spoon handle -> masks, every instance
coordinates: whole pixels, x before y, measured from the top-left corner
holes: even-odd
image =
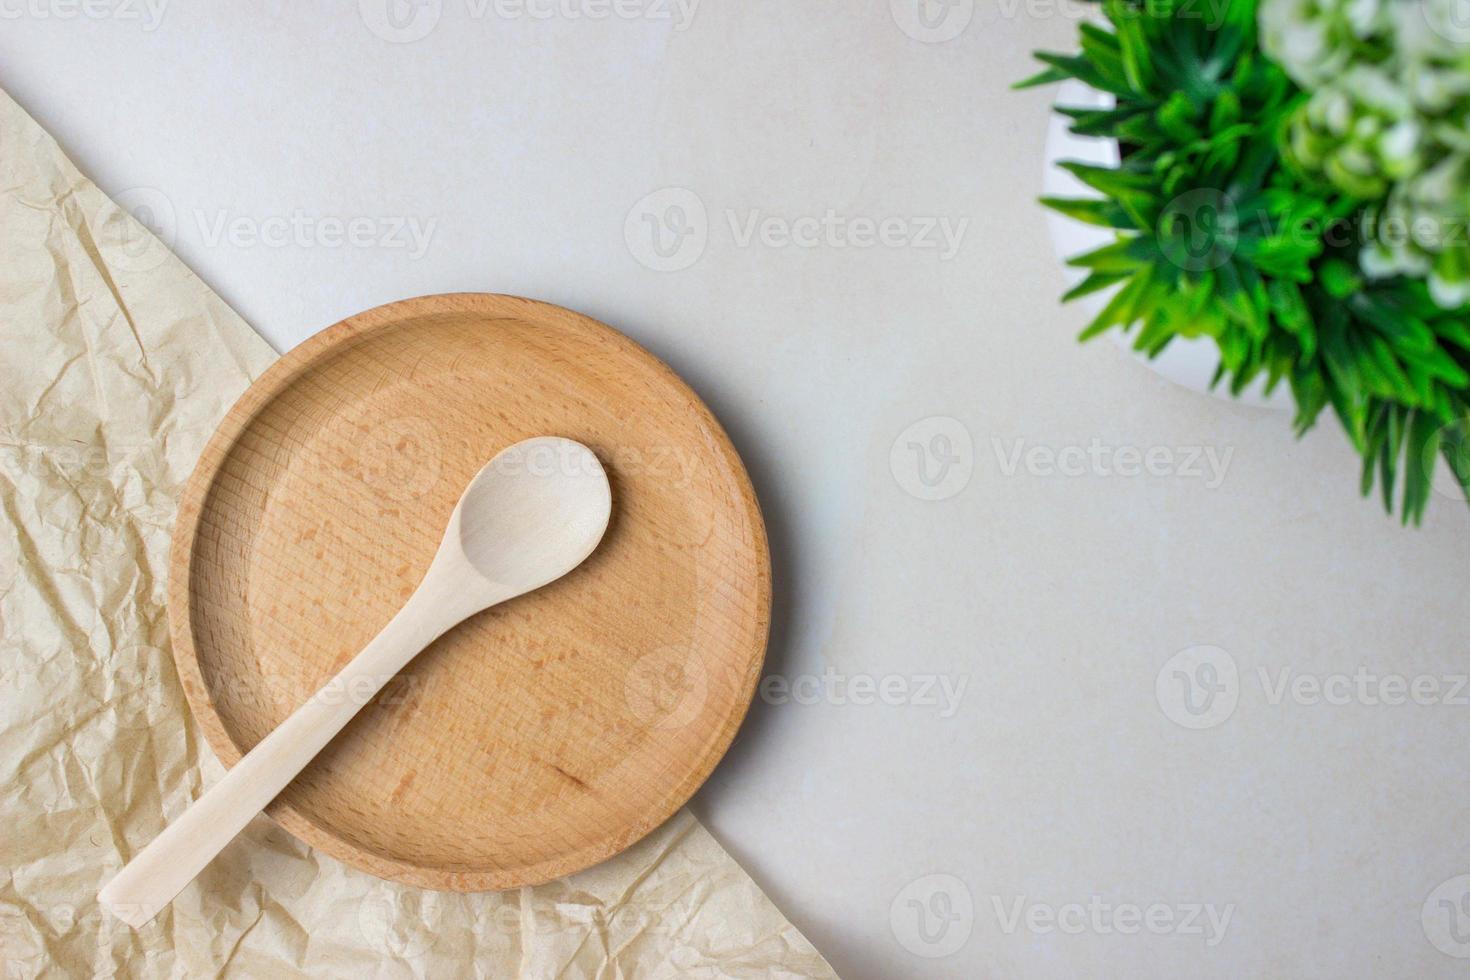
[[[417,592],[381,632],[341,671],[239,760],[233,768],[140,852],[98,893],[99,904],[135,929],[152,919],[336,736],[369,700],[422,649],[459,620],[434,602],[415,602]]]

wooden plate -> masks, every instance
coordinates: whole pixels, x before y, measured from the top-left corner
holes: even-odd
[[[770,562],[762,520],[743,465],[709,410],[666,366],[618,332],[571,311],[520,298],[462,293],[407,300],[364,312],[319,334],[279,360],[243,395],[209,442],[186,489],[173,542],[169,596],[174,653],[186,696],[213,750],[229,766],[345,664],[383,625],[415,588],[469,477],[504,445],[549,433],[577,439],[596,451],[612,479],[613,523],[596,554],[564,580],[469,619],[435,643],[384,689],[267,810],[289,832],[331,855],[377,876],[425,887],[471,891],[535,884],[591,866],[626,848],[673,814],[704,781],[727,748],[750,703],[761,668],[769,624]]]

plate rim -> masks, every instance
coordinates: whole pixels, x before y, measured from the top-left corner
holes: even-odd
[[[462,892],[497,891],[543,883],[597,865],[632,846],[674,816],[706,781],[726,755],[751,707],[769,650],[772,597],[772,569],[767,527],[746,467],[724,427],[697,393],[664,361],[621,332],[585,314],[552,303],[508,294],[454,291],[400,299],[364,310],[319,331],[275,360],[246,389],[222,417],[200,453],[181,496],[170,541],[167,592],[171,653],[189,709],[212,751],[226,768],[232,768],[244,753],[227,730],[203,672],[194,640],[191,581],[203,505],[231,451],[259,413],[293,385],[294,381],[347,344],[392,322],[436,314],[472,312],[534,320],[540,315],[571,317],[661,374],[682,394],[716,438],[712,441],[738,480],[738,504],[747,512],[755,537],[751,551],[755,582],[758,649],[741,683],[737,704],[698,764],[639,820],[592,845],[514,869],[461,870],[417,863],[363,849],[276,798],[264,813],[299,840],[351,866],[383,879],[425,888]]]

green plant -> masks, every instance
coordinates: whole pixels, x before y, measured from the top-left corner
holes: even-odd
[[[1360,264],[1374,279],[1403,274],[1425,279],[1437,304],[1451,310],[1470,302],[1470,112],[1470,34],[1455,9],[1460,0],[1262,0],[1263,47],[1310,96],[1290,119],[1287,148],[1297,166],[1324,177],[1358,199],[1373,202]]]
[[[1102,197],[1042,200],[1049,208],[1117,232],[1113,243],[1069,260],[1089,273],[1065,300],[1112,287],[1116,291],[1081,336],[1085,339],[1112,328],[1135,330],[1134,347],[1154,357],[1176,336],[1208,336],[1218,345],[1221,363],[1216,379],[1235,393],[1262,375],[1269,389],[1286,379],[1297,404],[1296,428],[1304,433],[1330,405],[1363,459],[1363,492],[1377,482],[1391,511],[1397,485],[1403,520],[1421,520],[1437,455],[1444,456],[1463,490],[1470,496],[1470,459],[1465,438],[1470,377],[1470,335],[1464,309],[1447,310],[1435,303],[1423,281],[1403,274],[1370,280],[1359,271],[1355,250],[1370,204],[1320,175],[1288,163],[1282,152],[1292,120],[1309,98],[1257,45],[1256,2],[1231,1],[1217,24],[1192,0],[1102,0],[1107,27],[1084,22],[1078,55],[1036,54],[1047,67],[1019,87],[1075,79],[1113,97],[1108,109],[1060,107],[1077,135],[1117,137],[1122,153],[1117,168],[1070,162],[1062,164]]]

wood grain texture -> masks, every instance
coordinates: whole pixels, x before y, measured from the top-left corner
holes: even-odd
[[[174,654],[187,698],[213,750],[231,766],[371,640],[418,585],[463,486],[498,449],[531,436],[559,434],[595,450],[612,481],[613,520],[597,552],[565,579],[470,618],[419,655],[267,809],[288,831],[337,858],[381,877],[425,887],[472,891],[540,883],[598,863],[632,844],[674,813],[708,776],[732,740],[754,693],[766,647],[770,600],[769,553],[757,503],[740,460],[707,408],[668,368],[621,334],[572,311],[514,297],[459,294],[412,299],[368,311],[324,331],[274,364],[233,407],[207,446],[186,489],[173,542],[169,589]]]

